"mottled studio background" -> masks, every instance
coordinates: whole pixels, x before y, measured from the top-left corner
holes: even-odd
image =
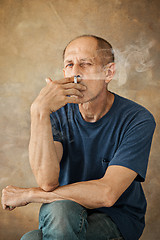
[[[62,77],[62,52],[67,42],[78,35],[85,34],[95,34],[105,38],[112,43],[116,53],[117,73],[114,79],[110,85],[110,90],[136,101],[150,110],[155,117],[157,124],[156,132],[154,136],[146,182],[143,185],[148,201],[148,209],[146,217],[146,227],[141,240],[158,240],[160,235],[160,160],[160,49],[160,0],[154,0],[67,0],[0,0],[0,117],[0,188],[2,189],[8,184],[27,187],[32,186],[36,186],[28,161],[28,146],[30,131],[30,119],[29,110],[32,102],[40,90],[45,84],[44,77],[49,76],[57,79]],[[38,218],[39,204],[32,204],[25,207],[16,209],[12,212],[3,211],[0,206],[0,240],[18,240],[27,231],[38,228]]]

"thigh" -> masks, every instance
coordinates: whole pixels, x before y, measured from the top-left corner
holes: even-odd
[[[63,239],[67,240],[76,239],[85,239],[86,232],[87,226],[87,212],[86,208],[75,202],[70,200],[60,200],[47,204],[43,204],[40,210],[39,219],[39,227],[42,231],[43,235],[43,239]]]
[[[116,225],[108,215],[104,213],[97,212],[93,212],[93,213],[88,214],[88,219],[87,217],[88,225],[86,236],[86,240],[123,240],[123,238],[119,230]]]
[[[24,234],[20,240],[42,240],[42,231],[40,230],[33,230],[35,231],[31,231],[25,234]]]

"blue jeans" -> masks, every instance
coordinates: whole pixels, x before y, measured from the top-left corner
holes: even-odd
[[[96,212],[89,210],[77,203],[69,200],[62,200],[60,201],[53,202],[49,204],[43,204],[40,210],[39,219],[39,230],[32,231],[24,235],[21,240],[78,240],[124,240],[120,232],[115,224],[108,215],[104,213]]]

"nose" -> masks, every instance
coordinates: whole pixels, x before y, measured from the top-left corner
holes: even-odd
[[[80,79],[82,77],[82,73],[79,65],[78,64],[74,64],[72,68],[72,76],[77,76],[78,77],[79,75]]]

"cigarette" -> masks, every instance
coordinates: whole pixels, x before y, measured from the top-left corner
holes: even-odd
[[[77,83],[77,79],[81,77],[78,75],[76,76],[74,76],[74,83]]]
[[[77,83],[77,76],[74,76],[74,83]]]

